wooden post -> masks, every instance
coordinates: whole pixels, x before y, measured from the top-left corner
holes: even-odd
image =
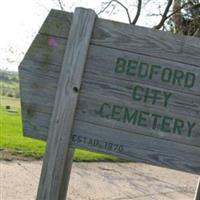
[[[196,190],[195,196],[194,200],[200,200],[200,179],[199,177],[198,184]]]
[[[69,148],[70,138],[79,93],[81,81],[91,36],[96,15],[94,11],[80,8],[77,8],[74,15],[68,39],[58,84],[57,89],[54,107],[48,134],[47,146],[44,158],[37,196],[37,200],[64,200],[66,197],[67,190],[72,162],[73,150]]]

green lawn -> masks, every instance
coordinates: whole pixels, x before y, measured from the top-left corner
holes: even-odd
[[[24,137],[23,138],[22,130],[21,115],[19,99],[0,96],[0,149],[3,150],[7,150],[15,154],[20,154],[24,156],[32,157],[37,159],[42,158],[44,153],[45,147],[45,142],[28,138]],[[99,154],[81,150],[76,150],[74,160],[79,161],[113,161],[118,160],[115,158],[107,155]],[[6,110],[7,105],[11,106],[11,110],[15,110],[17,112],[15,113],[11,113]]]

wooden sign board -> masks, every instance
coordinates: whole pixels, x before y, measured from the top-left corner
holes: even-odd
[[[79,92],[79,96],[72,128],[70,147],[81,148],[106,153],[130,160],[148,163],[194,173],[200,174],[200,40],[196,38],[180,36],[165,32],[96,18],[90,43],[80,88],[74,86],[74,92]],[[25,136],[46,140],[48,133],[53,110],[57,87],[64,55],[72,20],[73,14],[52,9],[24,58],[19,68],[23,123],[24,132]]]

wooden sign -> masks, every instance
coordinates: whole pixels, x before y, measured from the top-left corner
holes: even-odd
[[[22,62],[19,69],[24,135],[30,137],[46,140],[49,132],[54,132],[52,124],[63,122],[69,125],[58,127],[67,132],[66,127],[70,126],[69,143],[69,148],[81,148],[111,154],[125,159],[157,165],[185,171],[200,174],[200,39],[174,35],[170,33],[96,18],[93,28],[94,17],[89,18],[89,25],[82,21],[82,34],[90,28],[89,33],[84,36],[80,35],[76,36],[76,29],[69,35],[73,14],[52,9]],[[83,43],[84,48],[78,46],[73,51],[72,35],[78,38],[78,43]],[[62,70],[65,63],[73,63],[73,68]],[[62,105],[57,103],[62,99]],[[56,109],[61,115],[57,116]],[[64,140],[61,145],[66,145]],[[69,49],[65,51],[67,44]],[[56,138],[58,135],[50,136]],[[81,51],[76,53],[77,49]]]

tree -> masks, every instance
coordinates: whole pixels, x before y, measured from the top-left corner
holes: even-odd
[[[171,31],[176,33],[180,33],[186,35],[195,36],[200,37],[200,5],[199,0],[176,0],[174,1],[173,10],[174,15],[173,13],[170,23],[172,28]]]
[[[182,34],[192,36],[200,37],[200,4],[199,0],[165,0],[161,5],[157,5],[161,13],[152,15],[157,15],[158,21],[157,25],[151,28],[160,29],[170,31],[177,34]],[[105,12],[111,13],[115,10],[118,10],[119,7],[123,8],[124,12],[126,12],[129,23],[133,25],[137,24],[139,18],[142,12],[142,8],[147,4],[154,0],[135,0],[137,9],[132,20],[131,15],[130,9],[133,5],[132,4],[133,1],[125,0],[111,0],[107,2],[102,1],[102,7],[98,14],[99,15]],[[64,10],[65,5],[64,4],[64,0],[57,0],[61,10]],[[125,4],[129,3],[128,6]],[[163,8],[165,9],[160,9]]]

